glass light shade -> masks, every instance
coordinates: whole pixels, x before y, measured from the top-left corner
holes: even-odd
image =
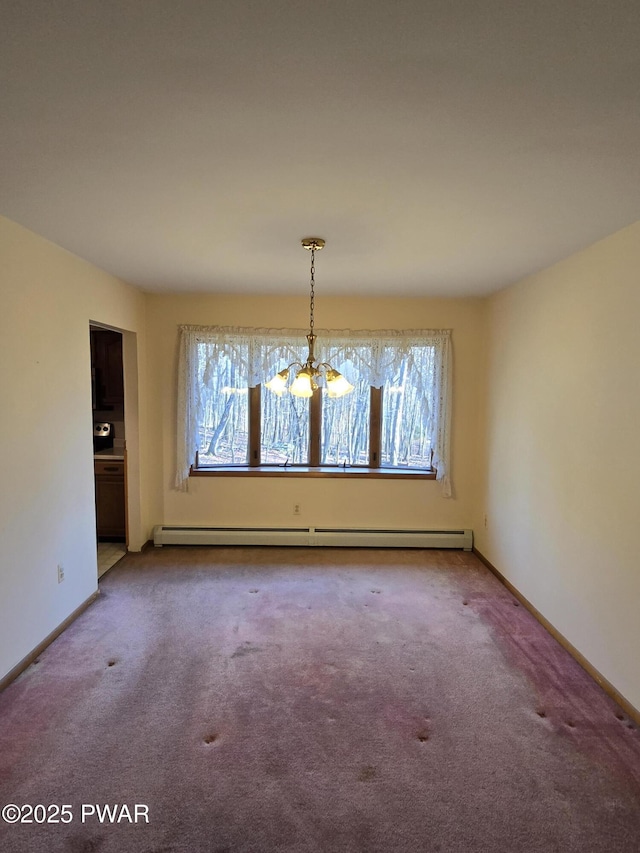
[[[277,373],[270,381],[265,384],[268,389],[280,396],[286,391],[287,382],[289,374],[288,368]]]
[[[334,398],[343,396],[352,391],[354,387],[344,376],[334,369],[328,369],[326,375],[326,386],[329,397]]]
[[[294,381],[291,386],[290,391],[294,396],[303,397],[311,397],[317,385],[313,373],[307,367],[303,367],[298,373]]]

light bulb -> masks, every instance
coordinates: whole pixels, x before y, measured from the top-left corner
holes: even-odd
[[[285,392],[289,374],[288,368],[279,372],[268,382],[264,384],[269,390],[280,396]]]
[[[334,369],[329,369],[326,374],[326,384],[328,396],[332,398],[337,398],[343,396],[352,391],[354,387],[344,376]]]
[[[317,385],[312,371],[308,367],[303,367],[298,373],[291,386],[290,391],[294,396],[303,397],[311,397]]]

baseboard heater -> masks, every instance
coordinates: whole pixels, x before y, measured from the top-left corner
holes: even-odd
[[[471,550],[473,545],[473,530],[370,529],[366,528],[309,528],[207,527],[194,527],[157,525],[152,533],[155,547],[166,545],[264,545],[287,546],[320,546],[425,548],[437,549],[444,548]]]

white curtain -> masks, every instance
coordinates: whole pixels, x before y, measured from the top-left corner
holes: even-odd
[[[450,473],[450,443],[452,380],[451,330],[361,330],[318,330],[315,354],[319,360],[335,364],[345,360],[351,361],[370,386],[382,387],[397,371],[401,362],[409,360],[419,378],[426,400],[428,415],[428,426],[433,448],[433,465],[442,484],[443,496],[451,498],[452,488]],[[306,332],[302,330],[211,327],[183,325],[180,329],[177,412],[177,449],[175,487],[180,490],[187,490],[189,471],[197,450],[198,424],[202,406],[201,387],[223,354],[232,359],[246,377],[249,387],[254,387],[272,376],[286,364],[305,360],[307,347]],[[433,357],[424,362],[414,358],[417,348],[432,347]]]

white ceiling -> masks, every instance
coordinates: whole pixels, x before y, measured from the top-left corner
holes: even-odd
[[[309,259],[298,241],[309,234],[325,237],[328,246],[317,261],[319,293],[418,295],[486,294],[549,264],[640,218],[640,2],[631,0],[301,0],[0,0],[0,193],[2,213],[99,266],[147,290],[307,294]]]

